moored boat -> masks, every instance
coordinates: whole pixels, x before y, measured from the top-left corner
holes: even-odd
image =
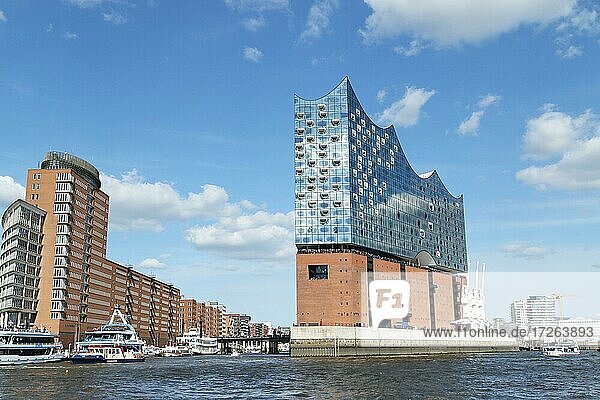
[[[561,344],[555,344],[546,346],[542,348],[542,352],[544,355],[551,356],[575,355],[580,354],[580,349],[576,343],[563,343]]]
[[[105,325],[96,330],[84,333],[83,341],[77,342],[75,354],[70,358],[74,364],[102,363],[117,363],[140,362],[145,360],[143,349],[145,342],[140,339],[132,325],[129,324],[118,308],[116,308],[113,313],[109,322]]]
[[[199,329],[191,328],[188,332],[181,336],[177,337],[177,343],[178,347],[182,346],[188,348],[192,355],[203,355],[218,354],[218,342],[217,338],[203,337],[202,333]]]
[[[192,353],[189,348],[190,347],[179,345],[175,346],[167,346],[163,349],[159,355],[163,357],[179,357],[190,356],[193,354]]]
[[[11,365],[32,364],[63,361],[65,354],[62,345],[58,341],[56,336],[52,333],[32,330],[0,330],[0,365]]]

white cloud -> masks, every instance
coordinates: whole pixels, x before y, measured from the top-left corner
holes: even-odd
[[[593,133],[598,124],[590,109],[578,116],[574,117],[562,112],[557,111],[550,105],[546,105],[543,113],[538,117],[530,119],[527,123],[527,129],[524,135],[524,150],[526,151],[525,158],[537,160],[546,159],[553,156],[560,155],[573,148],[579,138]]]
[[[556,54],[562,58],[569,59],[579,57],[583,55],[583,48],[580,46],[570,45],[570,44],[565,46],[561,46],[556,50]]]
[[[488,107],[493,104],[497,103],[502,98],[499,96],[489,94],[484,96],[478,101],[477,106],[482,109],[484,109]]]
[[[284,10],[289,9],[289,0],[224,0],[225,4],[232,9],[246,11],[256,11],[279,10]]]
[[[103,3],[105,1],[103,0],[63,0],[71,4],[80,8],[93,8]]]
[[[8,176],[0,176],[0,207],[4,208],[13,202],[18,199],[23,199],[25,195],[25,187],[15,181],[12,177]],[[2,211],[0,209],[0,214]]]
[[[595,137],[591,139],[578,141],[576,145],[569,151],[565,152],[559,161],[543,166],[531,166],[517,172],[516,176],[518,180],[526,184],[534,186],[540,189],[584,190],[586,189],[595,190],[600,189],[600,137]]]
[[[390,124],[406,127],[415,125],[418,121],[420,115],[421,109],[428,100],[435,94],[435,90],[427,90],[423,88],[419,88],[407,87],[405,94],[403,98],[395,102],[383,111],[378,117],[378,122],[385,125]]]
[[[497,103],[500,99],[500,96],[488,94],[482,97],[478,102],[476,106],[480,109],[479,110],[473,111],[469,117],[462,121],[458,128],[458,133],[461,135],[477,135],[480,127],[482,117],[483,117],[487,108],[493,104]]]
[[[484,110],[479,110],[473,112],[468,118],[462,121],[458,128],[458,132],[462,135],[477,135],[480,125],[480,121],[484,114]]]
[[[382,89],[378,91],[376,95],[376,98],[379,103],[381,103],[385,100],[387,93],[384,89]]]
[[[301,34],[301,39],[307,40],[321,37],[323,33],[329,26],[331,14],[339,7],[339,0],[316,0],[311,7],[310,7],[304,31]]]
[[[555,41],[557,46],[556,53],[559,57],[566,59],[571,59],[579,57],[583,55],[583,46],[572,43],[577,37],[584,36],[590,37],[600,33],[600,21],[597,9],[590,9],[582,7],[578,7],[566,20],[557,26],[556,30],[560,35]]]
[[[554,252],[549,249],[544,248],[535,246],[531,246],[521,243],[517,243],[515,244],[508,244],[502,247],[502,252],[517,257],[531,259],[539,259],[543,258],[548,255]]]
[[[366,19],[365,26],[361,32],[366,41],[373,41],[406,35],[425,42],[431,42],[437,46],[454,46],[463,43],[478,43],[486,39],[495,37],[524,25],[532,25],[541,26],[571,15],[576,5],[576,0],[529,0],[525,1],[505,0],[478,0],[458,2],[454,1],[422,0],[418,2],[407,0],[364,0],[372,8],[372,14]]]
[[[243,54],[244,58],[245,58],[256,63],[260,62],[260,61],[263,56],[263,52],[257,48],[255,47],[245,47],[243,50]]]
[[[574,32],[580,34],[592,35],[600,32],[600,21],[598,17],[598,12],[594,9],[581,8],[572,13],[572,15],[564,22],[557,27],[557,32]]]
[[[292,259],[295,252],[293,228],[294,220],[294,213],[268,213],[264,211],[259,211],[251,214],[220,218],[216,223],[212,224],[193,227],[187,231],[187,239],[198,249],[210,254],[232,259],[266,261],[280,261]]]
[[[110,11],[106,13],[102,13],[103,19],[108,22],[112,23],[116,25],[120,25],[125,24],[128,20],[126,16],[113,10],[110,10]]]
[[[7,19],[5,15],[3,10],[0,10],[0,22],[7,22]]]
[[[228,195],[224,188],[213,185],[204,185],[199,193],[189,193],[185,196],[180,195],[171,184],[162,182],[147,182],[134,170],[124,174],[120,179],[102,174],[101,178],[104,191],[110,196],[110,228],[118,230],[145,229],[160,231],[166,222],[178,220],[185,220],[193,218],[207,218],[212,219],[227,216],[239,215],[246,208],[247,204],[230,203]]]
[[[418,55],[421,51],[427,47],[417,40],[413,40],[409,43],[409,47],[396,46],[393,51],[400,55],[407,56],[405,57],[410,57]]]
[[[138,268],[143,269],[163,269],[167,268],[167,265],[155,258],[147,258],[143,260],[138,264]]]
[[[255,32],[262,28],[266,25],[266,22],[263,16],[259,16],[257,17],[246,18],[243,20],[243,24],[246,29],[250,31]]]
[[[52,23],[49,23],[46,27],[46,32],[50,33],[51,32],[54,30],[54,27]]]
[[[554,159],[554,161],[542,166],[532,165],[517,172],[516,178],[523,183],[534,186],[540,189],[561,189],[565,190],[600,189],[600,120],[589,110],[578,116],[573,116],[557,111],[552,108],[546,107],[541,116],[529,120],[527,124],[527,130],[524,136],[525,159],[542,160]]]
[[[64,38],[68,40],[75,40],[79,38],[78,34],[71,32],[65,32],[63,35]]]

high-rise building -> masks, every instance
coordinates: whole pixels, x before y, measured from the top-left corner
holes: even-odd
[[[553,295],[534,295],[513,302],[510,307],[511,321],[515,326],[536,326],[550,326],[558,320],[556,312],[557,298]]]
[[[467,267],[463,198],[454,196],[447,190],[435,170],[418,175],[407,161],[393,126],[383,128],[376,125],[363,109],[347,77],[325,96],[312,100],[294,96],[295,152],[295,232],[297,251],[297,320],[300,325],[331,325],[364,326],[369,324],[369,317],[364,302],[364,284],[369,273],[396,273],[411,284],[411,310],[405,324],[416,326],[448,326],[456,317],[454,304],[453,273],[466,271]]]
[[[86,161],[67,153],[49,152],[45,156],[39,168],[28,170],[25,200],[33,206],[46,212],[41,236],[41,246],[36,249],[40,254],[37,287],[37,304],[34,324],[57,333],[65,346],[71,345],[79,338],[81,333],[107,322],[113,307],[121,306],[141,336],[153,345],[162,345],[174,340],[177,334],[178,310],[180,295],[179,289],[138,272],[131,268],[106,259],[106,249],[108,222],[109,198],[101,189],[101,184],[98,170]],[[16,286],[11,290],[21,290]]]
[[[77,327],[89,319],[102,321],[106,319],[105,313],[90,307],[90,269],[92,265],[102,268],[102,263],[106,256],[106,244],[108,224],[108,197],[100,188],[101,184],[98,170],[86,161],[65,153],[49,152],[45,156],[39,169],[28,170],[26,190],[26,201],[48,211],[44,227],[40,281],[39,304],[36,325],[44,326],[53,331],[76,333]]]
[[[0,260],[0,327],[18,326],[28,326],[34,323],[36,316],[42,244],[42,230],[47,212],[18,199],[7,208],[2,217],[2,242]]]

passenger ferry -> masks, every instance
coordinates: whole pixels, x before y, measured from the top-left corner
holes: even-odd
[[[0,330],[0,365],[13,365],[43,363],[61,361],[66,358],[62,345],[58,341],[56,336],[52,333],[29,330]]]
[[[192,355],[209,355],[218,353],[218,343],[217,338],[203,337],[201,331],[197,329],[193,328],[186,333],[182,336],[177,337],[177,346],[184,346],[188,348]]]
[[[84,333],[84,339],[77,343],[75,353],[71,359],[74,364],[95,363],[114,363],[141,362],[145,360],[143,349],[145,342],[140,339],[132,325],[128,323],[123,315],[117,307],[111,317],[109,323],[96,330]]]
[[[542,348],[542,352],[544,355],[551,356],[575,355],[580,354],[580,349],[576,343],[566,343],[564,344],[558,344],[547,346]]]

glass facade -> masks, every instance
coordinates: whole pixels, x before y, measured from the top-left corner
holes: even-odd
[[[336,88],[321,98],[309,100],[296,96],[294,100],[295,190],[295,230],[296,244],[299,249],[341,245],[354,246],[408,260],[413,260],[426,253],[427,264],[454,271],[466,271],[467,267],[463,198],[452,196],[441,181],[436,171],[419,175],[411,167],[403,152],[393,126],[382,128],[376,125],[364,111],[346,76]]]
[[[2,242],[0,258],[0,328],[9,327],[29,326],[34,323],[37,307],[40,266],[42,247],[42,230],[46,215],[46,212],[20,199],[9,205],[2,218]]]

